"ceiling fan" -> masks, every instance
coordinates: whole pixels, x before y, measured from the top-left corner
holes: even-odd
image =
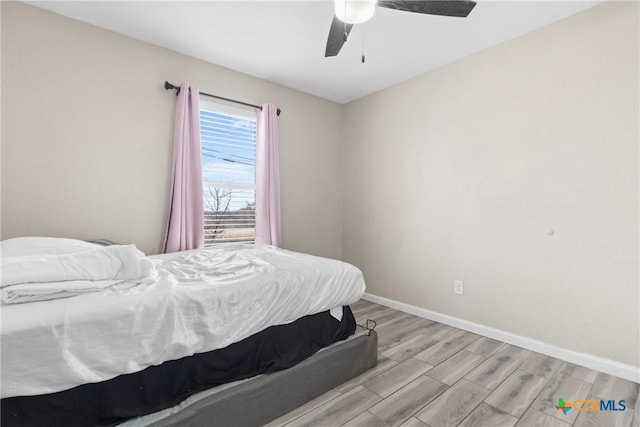
[[[325,57],[331,57],[337,55],[346,41],[353,25],[365,22],[373,17],[376,6],[408,12],[455,17],[466,17],[477,3],[473,1],[461,0],[447,0],[441,1],[429,0],[334,0],[335,14],[329,32],[325,53]]]

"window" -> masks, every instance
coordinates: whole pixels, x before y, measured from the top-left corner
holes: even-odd
[[[255,242],[255,197],[256,119],[254,110],[245,110],[200,100],[200,119],[202,154],[204,208],[204,228],[205,246],[228,242]]]

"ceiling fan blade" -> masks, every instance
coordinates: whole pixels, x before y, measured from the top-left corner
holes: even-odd
[[[457,17],[466,17],[476,5],[476,2],[463,0],[447,0],[443,1],[431,0],[379,0],[377,6],[404,11],[427,14]]]
[[[348,36],[353,26],[352,24],[347,24],[345,30],[345,23],[334,16],[331,25],[328,37],[325,53],[325,57],[335,56],[338,54],[345,42],[345,31]]]

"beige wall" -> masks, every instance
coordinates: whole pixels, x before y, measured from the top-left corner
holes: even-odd
[[[122,242],[132,242],[148,253],[159,252],[162,243],[168,202],[174,94],[163,89],[163,81],[189,82],[203,91],[255,103],[272,102],[284,110],[279,120],[281,160],[283,244],[288,248],[336,258],[341,258],[340,105],[268,82],[153,46],[23,4],[2,1],[2,239],[24,235],[66,236],[80,238],[102,237]]]
[[[345,108],[345,181],[343,257],[363,269],[370,293],[547,342],[554,345],[639,366],[639,149],[638,3],[607,3],[352,103]],[[453,280],[464,280],[465,296],[453,294]]]

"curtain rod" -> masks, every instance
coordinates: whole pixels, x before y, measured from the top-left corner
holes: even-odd
[[[255,108],[262,110],[262,106],[252,104],[239,101],[232,99],[223,97],[202,92],[199,93],[202,95],[222,100],[242,105]],[[179,94],[180,88],[179,86],[176,86],[165,80],[164,86],[165,90],[177,90],[176,94]],[[281,112],[280,108],[277,108],[277,116],[279,116]]]

